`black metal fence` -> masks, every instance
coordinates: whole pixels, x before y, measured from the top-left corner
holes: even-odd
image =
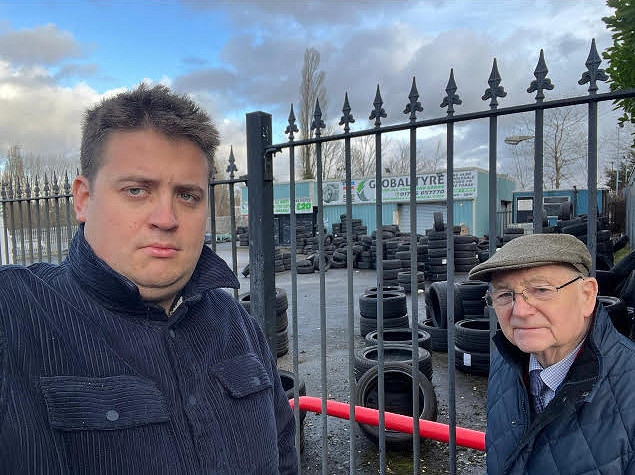
[[[597,216],[597,181],[598,161],[597,152],[598,102],[635,96],[635,89],[598,94],[597,82],[609,79],[600,67],[601,61],[593,40],[584,71],[581,75],[579,85],[588,84],[588,94],[546,102],[544,92],[553,88],[542,50],[527,93],[536,93],[534,102],[500,109],[498,101],[506,95],[495,59],[482,100],[489,101],[489,109],[474,113],[456,114],[455,107],[462,104],[454,76],[451,70],[441,107],[447,111],[443,117],[422,119],[417,115],[423,111],[414,78],[404,111],[408,121],[394,125],[383,125],[382,120],[386,118],[379,86],[369,116],[375,127],[367,130],[352,131],[350,126],[355,120],[346,94],[339,124],[344,129],[339,134],[322,136],[325,127],[319,103],[315,107],[312,124],[313,138],[294,139],[298,129],[292,106],[286,127],[287,143],[272,144],[272,116],[263,112],[247,113],[247,136],[249,203],[250,304],[252,313],[259,318],[273,348],[275,333],[275,318],[274,300],[268,297],[275,294],[273,223],[273,155],[284,150],[289,154],[290,202],[295,203],[295,153],[298,147],[311,146],[315,148],[317,168],[317,223],[322,223],[324,202],[322,194],[323,161],[322,150],[324,143],[340,140],[344,143],[342,161],[345,171],[347,216],[352,217],[351,174],[351,139],[372,136],[375,144],[376,181],[382,182],[382,139],[391,132],[409,131],[410,155],[410,230],[417,230],[416,195],[416,163],[417,131],[428,127],[444,126],[446,130],[447,216],[447,223],[454,223],[453,173],[454,169],[454,125],[462,122],[489,119],[489,253],[493,254],[507,215],[499,215],[496,200],[499,117],[530,112],[534,113],[534,202],[543,203],[543,176],[544,110],[585,104],[588,109],[588,216]],[[329,428],[327,410],[329,380],[326,370],[328,357],[326,344],[328,335],[325,275],[325,231],[318,225],[320,284],[319,326],[321,334],[321,371],[319,385],[321,389],[322,473],[328,473],[329,451]],[[378,353],[379,459],[379,473],[386,473],[385,407],[383,369],[385,363],[383,357],[383,300],[380,296],[377,300]],[[349,400],[353,402],[355,393],[354,362],[354,334],[355,320],[353,287],[354,271],[349,267],[347,284],[347,307],[339,310],[346,313],[347,322]],[[456,473],[455,353],[448,351],[449,441],[448,473]],[[296,242],[292,235],[291,246],[291,307],[293,372],[299,375],[299,359],[298,332],[304,331],[297,326],[298,298],[296,271]],[[454,348],[454,288],[447,286],[448,348]],[[354,434],[355,409],[351,406],[349,439],[350,473],[354,473],[358,456]],[[453,226],[447,226],[447,281],[456,281],[454,266],[454,242],[451,236]],[[420,461],[419,420],[415,417],[413,421],[413,473],[421,473]],[[593,273],[596,267],[597,223],[589,219],[587,245],[593,257]],[[417,342],[417,323],[419,319],[418,292],[412,292],[412,339]],[[420,414],[416,365],[413,363],[413,414]],[[542,233],[542,209],[536,206],[533,210],[533,233]],[[382,223],[382,189],[376,187],[376,223]],[[411,258],[411,288],[417,288],[417,258]],[[377,258],[377,288],[382,289],[383,265]],[[417,234],[413,231],[410,236],[410,252],[417,253]],[[377,256],[382,255],[382,233],[378,231],[376,240]],[[490,335],[495,334],[496,316],[490,311]],[[353,261],[352,243],[350,239],[347,246],[348,263]],[[297,389],[294,396],[296,420],[299,424],[298,395]],[[291,230],[296,226],[295,209],[290,207]],[[352,236],[352,220],[348,218],[346,232]],[[418,361],[417,350],[413,344],[413,361]]]

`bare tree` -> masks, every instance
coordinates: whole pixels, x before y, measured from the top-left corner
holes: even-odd
[[[550,185],[552,189],[559,189],[563,186],[571,186],[577,183],[586,183],[587,175],[587,151],[586,114],[583,108],[576,106],[566,107],[546,110],[544,115],[543,144],[543,170],[544,182]],[[529,142],[527,146],[519,144],[517,150],[512,149],[513,160],[508,173],[524,188],[528,186],[533,186],[533,142]],[[522,115],[518,126],[514,129],[514,135],[520,135],[531,136],[535,135],[535,125],[529,116]]]
[[[425,153],[425,143],[423,139],[419,139],[416,145],[416,173],[419,174],[435,172],[439,170],[441,161],[444,157],[444,153],[442,150],[442,145],[440,139],[436,144],[435,152],[431,154]],[[410,172],[410,143],[406,141],[398,141],[395,147],[391,147],[394,151],[390,153],[390,158],[385,162],[385,167],[392,175],[408,175]]]
[[[319,70],[320,60],[320,54],[318,50],[314,48],[306,48],[304,56],[304,62],[301,73],[301,80],[299,89],[300,101],[300,107],[298,116],[298,120],[302,137],[306,139],[314,137],[311,128],[314,108],[318,99],[322,111],[326,111],[326,90],[323,84],[324,83],[325,73]],[[316,167],[314,150],[314,146],[305,146],[300,149],[300,157],[302,173],[302,179],[310,179],[315,178]]]

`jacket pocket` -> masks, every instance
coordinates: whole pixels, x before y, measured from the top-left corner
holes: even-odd
[[[261,391],[272,388],[273,384],[261,361],[255,355],[248,354],[227,360],[213,367],[212,371],[232,398],[243,398]]]
[[[248,353],[220,362],[210,368],[211,379],[206,394],[207,406],[199,408],[200,423],[197,441],[201,444],[202,451],[214,451],[220,454],[222,461],[218,466],[203,466],[203,472],[213,472],[222,466],[221,473],[242,474],[267,474],[278,473],[278,440],[277,425],[273,394],[273,382],[263,362],[257,355]]]
[[[46,406],[50,428],[59,458],[57,462],[63,473],[115,475],[182,473],[177,442],[164,395],[151,381],[133,376],[115,376],[102,378],[69,376],[40,377],[40,386]]]
[[[53,428],[66,431],[83,430],[117,430],[170,421],[165,397],[152,382],[133,376],[116,376],[100,378],[68,376],[40,377],[40,386],[46,402],[50,424]]]

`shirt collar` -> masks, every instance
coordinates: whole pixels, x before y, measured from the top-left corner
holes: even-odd
[[[540,376],[543,381],[551,390],[555,392],[564,380],[576,357],[584,341],[584,338],[564,359],[544,369],[532,353],[530,356],[529,363],[529,372],[536,370],[540,370]]]

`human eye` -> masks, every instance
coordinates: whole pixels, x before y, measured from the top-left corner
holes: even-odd
[[[495,291],[492,295],[492,299],[495,304],[504,304],[508,303],[513,299],[513,295],[512,291],[508,290],[498,290],[500,291]]]
[[[199,202],[201,200],[200,196],[192,192],[183,191],[178,193],[179,198],[181,199],[187,203],[191,204],[195,204]]]
[[[543,285],[539,285],[537,286],[531,286],[526,289],[527,293],[536,298],[544,300],[550,298],[554,295],[556,291],[553,286]]]
[[[144,188],[140,187],[128,187],[124,190],[129,196],[136,197],[140,197],[145,195],[146,191]]]

